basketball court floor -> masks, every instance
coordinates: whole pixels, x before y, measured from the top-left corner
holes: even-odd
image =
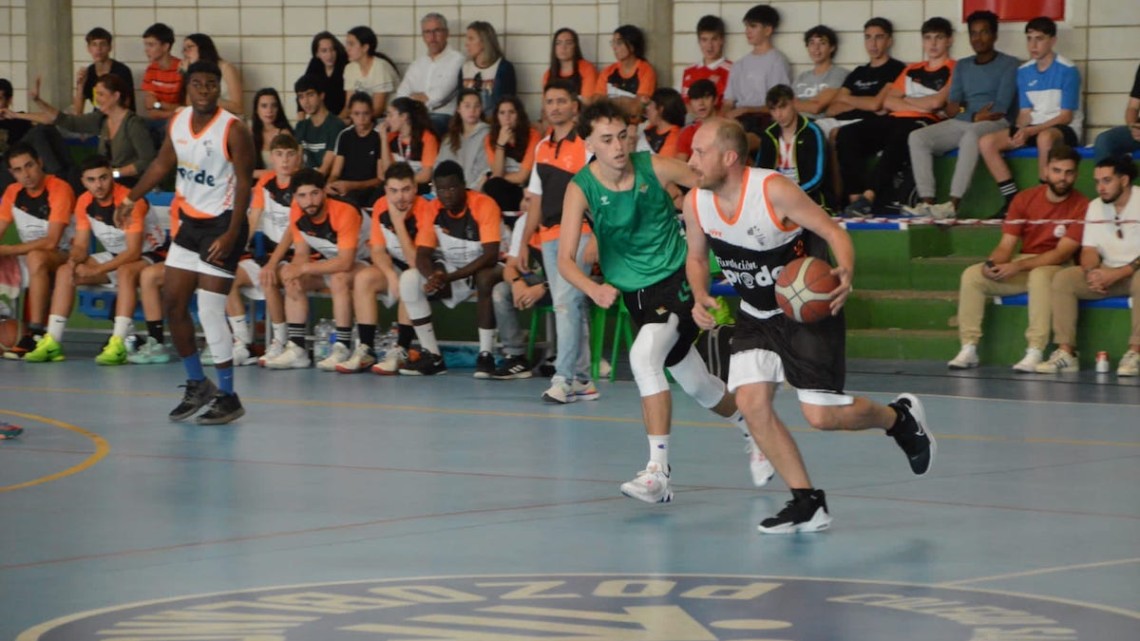
[[[603,384],[601,400],[554,408],[537,401],[547,381],[479,382],[460,369],[433,380],[241,369],[236,382],[249,414],[229,427],[167,423],[184,375],[179,365],[98,368],[86,357],[51,366],[0,362],[0,419],[26,427],[24,436],[0,444],[0,639],[67,641],[611,640],[620,641],[828,641],[844,639],[949,641],[1140,640],[1140,383],[1089,372],[1065,378],[1014,378],[1002,367],[948,375],[940,363],[851,362],[848,387],[884,401],[905,390],[920,394],[940,448],[931,475],[915,479],[892,440],[877,433],[818,433],[806,429],[791,391],[778,394],[778,409],[793,429],[816,485],[826,490],[834,522],[827,533],[760,536],[755,524],[779,510],[788,495],[779,479],[762,489],[752,488],[739,433],[677,392],[672,461],[676,497],[672,505],[648,505],[619,496],[618,485],[644,466],[646,448],[634,383]]]

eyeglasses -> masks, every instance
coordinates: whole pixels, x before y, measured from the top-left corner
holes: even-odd
[[[435,28],[433,29],[423,29],[421,34],[426,36],[428,35],[443,34],[447,33],[447,29],[443,28]]]

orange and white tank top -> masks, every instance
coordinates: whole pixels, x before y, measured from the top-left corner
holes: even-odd
[[[206,219],[217,217],[233,207],[234,193],[236,180],[234,168],[226,143],[229,129],[239,118],[219,107],[215,115],[203,129],[195,134],[191,128],[193,109],[188,107],[181,110],[171,119],[169,131],[177,158],[176,197],[172,209],[176,207],[179,212],[191,218]]]

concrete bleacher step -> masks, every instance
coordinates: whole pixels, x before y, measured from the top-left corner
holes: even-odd
[[[913,329],[849,329],[847,333],[847,358],[927,360],[943,360],[953,356],[959,345],[957,330]]]
[[[848,329],[880,329],[937,330],[951,329],[957,312],[957,292],[908,290],[856,290],[849,299],[845,308]]]
[[[942,256],[915,258],[911,260],[910,279],[911,288],[920,290],[953,291],[958,291],[962,272],[969,266],[982,261],[984,257],[972,256],[950,255],[952,256]]]

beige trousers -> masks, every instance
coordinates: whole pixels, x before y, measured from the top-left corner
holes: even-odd
[[[1121,279],[1109,287],[1106,294],[1095,292],[1088,287],[1084,272],[1078,267],[1070,267],[1059,272],[1053,280],[1052,299],[1053,328],[1054,340],[1058,345],[1076,345],[1078,307],[1078,300],[1096,300],[1117,296],[1132,296],[1134,303],[1131,313],[1131,329],[1129,345],[1140,345],[1140,272],[1135,273],[1129,278]]]
[[[1051,312],[1052,281],[1055,274],[1061,270],[1063,266],[1041,266],[1026,272],[1022,272],[1001,281],[991,280],[983,275],[983,263],[970,266],[963,272],[960,283],[958,314],[959,335],[962,344],[976,344],[981,340],[985,305],[987,297],[1015,295],[1028,292],[1028,327],[1025,335],[1028,347],[1043,350],[1048,344]],[[1015,255],[1014,260],[1021,259],[1029,255]]]

